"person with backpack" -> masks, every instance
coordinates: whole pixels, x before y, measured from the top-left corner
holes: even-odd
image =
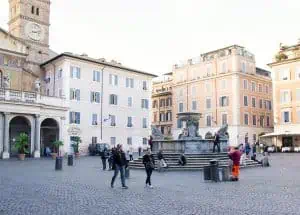
[[[151,153],[151,149],[148,149],[147,153],[143,156],[143,163],[145,167],[146,175],[147,173],[146,183],[145,187],[153,188],[152,184],[151,183],[151,179],[152,171],[154,170],[155,166],[155,162],[153,154]]]
[[[116,149],[113,155],[113,162],[114,170],[114,174],[111,181],[111,188],[114,188],[114,182],[117,177],[120,170],[121,178],[122,188],[124,189],[128,189],[128,188],[125,183],[125,167],[127,163],[126,156],[123,150],[122,149],[122,145],[120,144],[118,144]]]

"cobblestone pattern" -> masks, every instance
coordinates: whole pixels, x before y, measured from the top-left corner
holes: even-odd
[[[60,172],[54,171],[54,160],[28,160],[21,162],[16,160],[0,161],[0,215],[8,214],[19,215],[47,214],[51,215],[66,214],[79,215],[86,214],[158,214],[162,215],[207,214],[239,214],[243,215],[252,214],[275,215],[273,214],[287,215],[300,214],[300,188],[299,184],[300,178],[300,156],[295,154],[287,154],[285,155],[274,155],[270,158],[272,166],[268,168],[261,168],[245,169],[241,171],[241,180],[238,182],[216,183],[203,182],[202,172],[175,172],[153,173],[153,181],[154,189],[144,189],[145,173],[142,171],[131,171],[131,177],[127,182],[129,189],[124,191],[120,187],[120,179],[118,179],[114,189],[109,188],[112,171],[101,171],[101,161],[99,157],[86,157],[75,161],[75,167],[67,167],[64,160],[64,169]]]

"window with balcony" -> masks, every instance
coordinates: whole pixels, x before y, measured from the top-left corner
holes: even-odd
[[[223,96],[219,98],[219,103],[221,107],[225,107],[229,105],[229,97],[227,96]]]
[[[166,121],[172,121],[172,112],[168,111],[170,112],[167,112],[166,117]]]
[[[164,122],[165,120],[165,114],[164,113],[160,113],[159,117],[160,115],[160,122]]]
[[[147,118],[143,118],[142,125],[143,123],[143,128],[147,128],[148,126],[147,122]]]
[[[100,103],[100,92],[91,92],[90,98],[91,96],[90,100],[91,98],[91,103]]]
[[[126,78],[126,88],[134,88],[134,79],[132,78]]]
[[[100,72],[98,71],[93,71],[93,81],[98,82],[100,82]]]
[[[166,106],[172,106],[172,98],[167,98],[166,101]]]
[[[117,105],[118,103],[118,96],[114,94],[111,94],[109,98],[109,104],[112,105]]]
[[[97,114],[92,114],[92,125],[98,125],[98,123]]]
[[[80,124],[80,112],[76,112],[70,111],[69,114],[69,118],[70,124]]]
[[[80,89],[76,89],[72,88],[70,90],[70,100],[75,100],[80,101]]]
[[[244,96],[244,106],[248,106],[248,97],[246,96]]]
[[[116,126],[116,116],[114,115],[110,115],[110,126]]]
[[[117,75],[109,74],[109,84],[113,86],[118,86],[118,76]]]
[[[127,120],[127,127],[133,127],[132,118],[133,117],[128,117]]]
[[[247,125],[249,124],[249,115],[248,114],[244,114],[244,124]]]
[[[252,118],[252,125],[255,126],[257,125],[257,120],[256,115],[253,115]]]
[[[142,99],[141,102],[141,108],[145,109],[149,109],[149,100],[147,99]]]
[[[70,75],[72,79],[80,79],[81,75],[81,71],[80,67],[71,66],[70,69]]]
[[[179,103],[179,108],[178,108],[180,113],[183,112],[183,103]]]

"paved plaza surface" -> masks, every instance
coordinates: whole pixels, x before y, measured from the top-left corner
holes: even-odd
[[[54,171],[54,161],[49,159],[34,160],[28,159],[23,162],[13,159],[0,162],[0,215],[9,214],[15,215],[40,214],[47,214],[51,215],[64,214],[80,215],[85,214],[164,214],[176,215],[191,214],[264,214],[282,214],[300,214],[300,154],[273,154],[271,158],[271,168],[251,168],[241,170],[241,177],[239,182],[214,183],[203,182],[202,172],[175,172],[153,173],[153,180],[154,189],[144,188],[145,172],[139,170],[131,171],[131,177],[128,181],[129,190],[121,190],[120,179],[116,180],[115,189],[110,188],[110,180],[113,172],[101,170],[101,159],[97,157],[83,157],[75,161],[75,167],[67,167],[65,159],[63,171]]]

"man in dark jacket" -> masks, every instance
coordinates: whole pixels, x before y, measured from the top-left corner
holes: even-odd
[[[109,153],[107,149],[105,147],[103,151],[101,154],[101,158],[103,166],[103,170],[106,170],[106,161],[108,157],[108,153]]]
[[[114,164],[113,164],[115,168],[114,169],[114,176],[112,177],[111,184],[111,188],[115,187],[114,186],[114,183],[117,176],[118,176],[118,172],[120,171],[121,177],[122,188],[124,189],[128,189],[128,188],[125,183],[125,166],[127,162],[126,160],[126,156],[123,150],[122,149],[122,145],[118,144],[116,149],[113,155],[113,160]]]
[[[214,139],[213,152],[214,154],[215,150],[216,145],[218,149],[218,153],[220,153],[220,137],[218,131],[215,135]]]

